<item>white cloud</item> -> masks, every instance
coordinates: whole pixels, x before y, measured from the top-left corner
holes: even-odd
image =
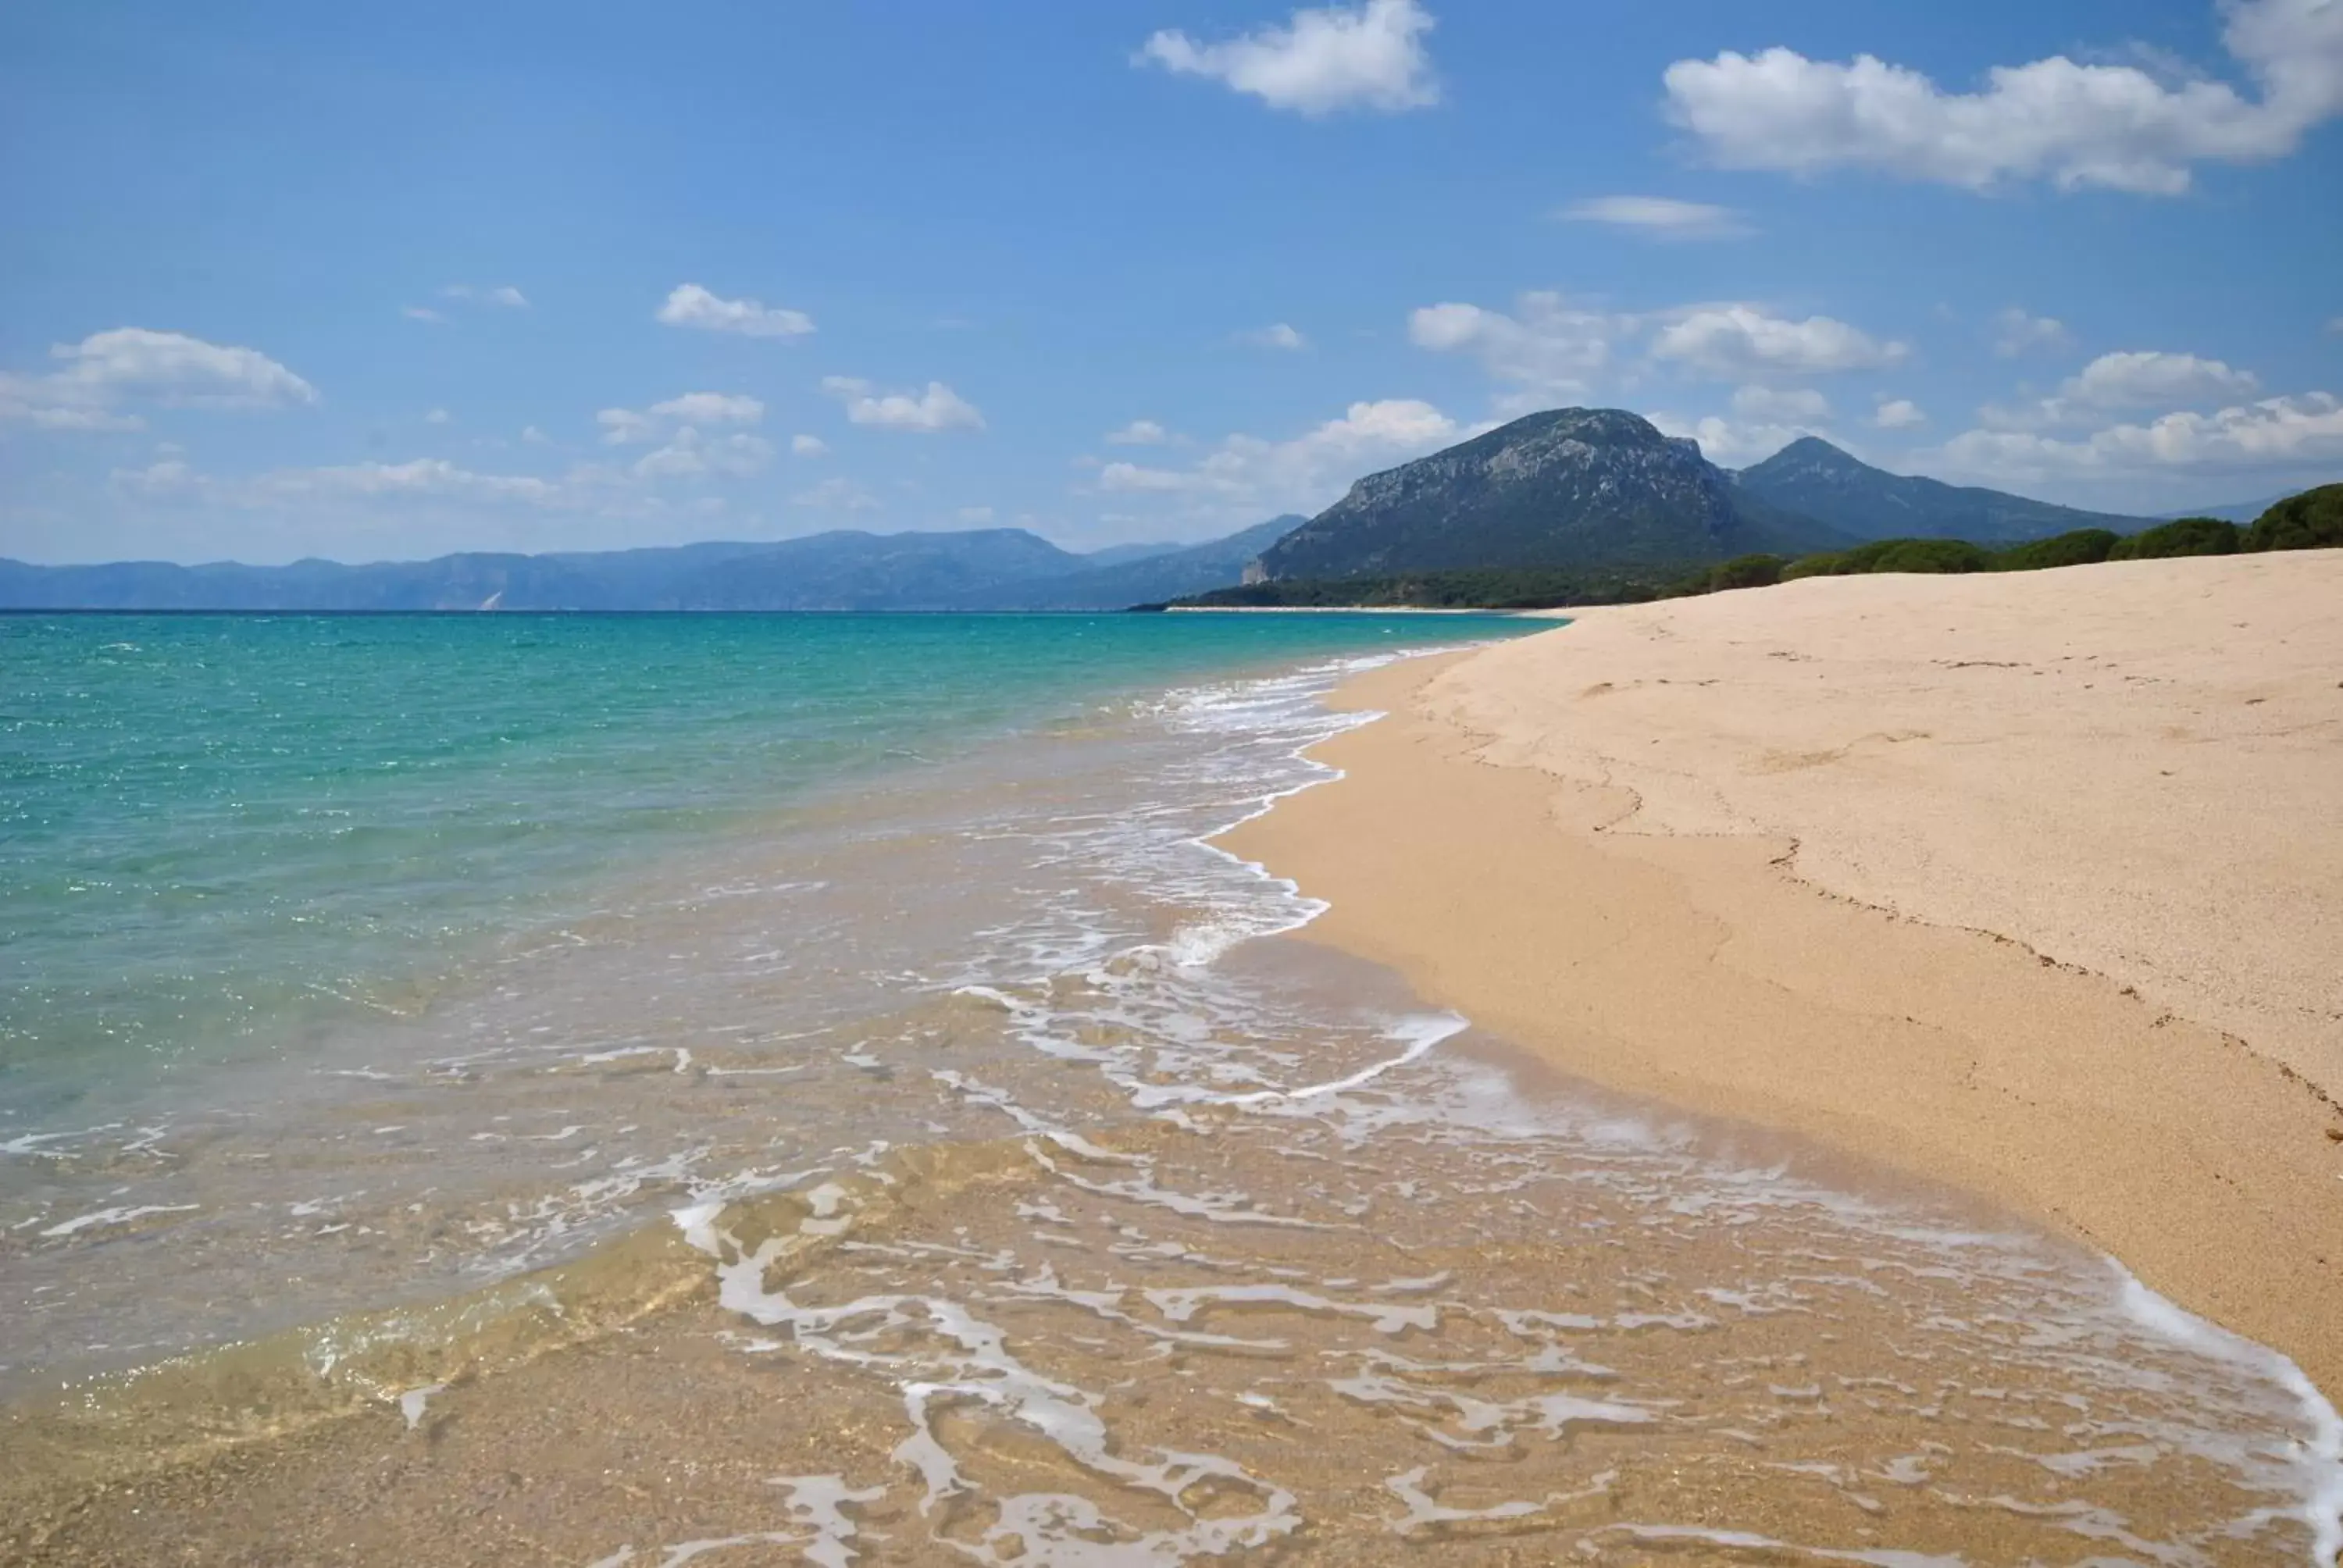
[[[797,337],[815,332],[813,320],[802,311],[764,305],[756,299],[723,299],[697,283],[687,283],[675,287],[655,313],[655,320],[667,325],[758,337]]]
[[[520,435],[520,439],[525,443],[534,445],[551,445],[550,438],[543,431],[534,425],[525,426]]]
[[[451,421],[449,411],[443,407],[434,407],[427,412],[423,417],[426,424],[436,426],[444,426]]]
[[[760,470],[774,455],[770,444],[759,437],[741,432],[706,437],[694,427],[685,426],[676,430],[667,443],[637,460],[631,471],[639,478],[696,478],[714,477],[745,477]]]
[[[707,392],[685,393],[653,405],[645,412],[618,407],[600,409],[596,416],[606,445],[642,444],[656,440],[670,431],[709,426],[737,425],[753,426],[761,423],[766,406],[759,399],[746,395]]]
[[[2062,384],[2056,394],[2023,407],[1987,406],[1979,416],[1987,427],[2020,430],[2053,426],[2088,426],[2116,410],[2198,405],[2248,397],[2260,387],[2255,376],[2218,361],[2187,354],[2137,351],[2103,354]]]
[[[182,458],[166,457],[137,469],[116,468],[110,473],[108,482],[112,489],[141,499],[170,501],[195,498],[205,492],[208,481]]]
[[[77,344],[54,346],[49,352],[60,367],[40,376],[0,371],[0,420],[17,419],[54,429],[116,430],[141,428],[141,418],[121,408],[126,403],[218,409],[273,408],[316,402],[316,389],[285,366],[251,348],[215,345],[186,335],[124,327],[91,335]]]
[[[1572,307],[1560,294],[1542,291],[1522,295],[1512,316],[1468,303],[1446,302],[1416,309],[1409,317],[1409,337],[1415,346],[1437,352],[1465,353],[1476,357],[1492,377],[1552,395],[1583,397],[1611,365],[1615,346],[1640,329],[1637,318]]]
[[[1736,389],[1732,397],[1733,410],[1743,418],[1786,423],[1819,424],[1829,420],[1831,411],[1825,395],[1811,388],[1779,389],[1759,385],[1745,385]]]
[[[1165,444],[1170,438],[1170,433],[1165,427],[1154,420],[1141,418],[1133,420],[1118,429],[1106,434],[1103,438],[1109,445],[1150,446]]]
[[[697,392],[689,393],[652,405],[649,413],[684,423],[702,426],[729,424],[755,425],[761,423],[766,406],[758,398],[747,395]]]
[[[2048,349],[2068,347],[2073,337],[2063,323],[2055,318],[2033,316],[2021,308],[2013,307],[2001,311],[1996,317],[1995,354],[2003,357],[2016,357],[2037,348]]]
[[[2331,334],[2343,335],[2343,316],[2338,316],[2328,320],[2326,325],[2326,330]]]
[[[793,455],[801,457],[817,457],[827,454],[830,448],[827,443],[818,437],[810,434],[801,433],[791,436],[790,449]]]
[[[397,464],[371,461],[354,465],[277,470],[261,476],[246,488],[276,500],[297,501],[327,497],[384,499],[425,498],[550,504],[559,499],[560,488],[555,482],[536,477],[485,474],[462,468],[442,458],[420,458]]]
[[[1696,307],[1663,327],[1654,339],[1654,355],[1725,378],[1796,376],[1882,367],[1900,362],[1910,352],[1905,343],[1877,340],[1846,323],[1819,315],[1799,321],[1775,317],[1746,304]]]
[[[1947,443],[1941,453],[1946,466],[1961,472],[2006,477],[2115,477],[2175,471],[2248,476],[2343,466],[2343,400],[2323,391],[2225,407],[2212,413],[2173,411],[2147,423],[2117,423],[2070,440],[2019,430],[1971,429]]]
[[[1177,29],[1159,31],[1149,38],[1133,63],[1160,65],[1172,72],[1209,77],[1278,108],[1315,116],[1352,106],[1399,111],[1437,103],[1439,90],[1422,36],[1435,25],[1433,16],[1413,0],[1365,0],[1362,5],[1296,10],[1286,26],[1269,26],[1222,43],[1200,44]]]
[[[833,477],[789,498],[793,506],[828,511],[867,511],[879,509],[880,502],[865,488],[852,481]]]
[[[1308,347],[1307,338],[1298,330],[1287,323],[1280,322],[1260,329],[1238,334],[1237,341],[1252,346],[1283,350],[1300,350]]]
[[[990,524],[995,518],[995,509],[989,506],[976,506],[959,508],[955,516],[959,521],[973,525]]]
[[[1151,467],[1119,461],[1106,464],[1097,472],[1096,488],[1109,493],[1185,495],[1217,516],[1322,508],[1363,475],[1453,443],[1463,435],[1455,422],[1432,405],[1410,398],[1353,403],[1342,417],[1327,420],[1296,438],[1274,442],[1246,435],[1232,435],[1196,463],[1182,467]]]
[[[2061,398],[2097,408],[2118,408],[2176,405],[2250,394],[2259,387],[2256,377],[2219,361],[2186,354],[2143,351],[2103,354],[2062,385]]]
[[[601,439],[607,444],[622,445],[647,442],[655,438],[656,423],[647,416],[630,409],[613,407],[598,411],[596,418],[603,432]]]
[[[958,429],[980,430],[986,427],[980,412],[940,381],[930,381],[921,393],[898,392],[874,394],[870,383],[859,378],[831,376],[822,378],[822,390],[844,403],[849,419],[854,424],[924,433]]]
[[[2163,78],[2134,65],[2080,64],[2063,55],[1991,70],[1980,92],[1947,92],[1919,72],[1863,55],[1845,64],[1811,60],[1787,48],[1677,61],[1664,73],[1669,115],[1722,166],[1807,174],[1850,166],[1979,190],[2044,178],[2066,190],[2092,186],[2167,196],[2187,189],[2195,163],[2264,161],[2291,154],[2308,130],[2343,109],[2343,6],[2333,0],[2227,0],[2223,42],[2256,85],[2258,98],[2201,75]]]
[[[1653,412],[1646,417],[1665,435],[1694,439],[1707,460],[1725,467],[1745,467],[1771,456],[1791,442],[1815,431],[1796,424],[1784,424],[1766,419],[1737,420],[1714,416],[1691,420],[1665,412]]]
[[[1561,216],[1568,221],[1598,223],[1663,239],[1707,240],[1741,236],[1752,232],[1737,212],[1727,207],[1658,196],[1616,196],[1582,200],[1564,209]]]
[[[502,308],[527,308],[529,303],[520,290],[511,286],[502,286],[485,287],[463,284],[452,284],[439,290],[440,297],[473,304]]]
[[[1895,430],[1914,428],[1926,423],[1926,414],[1911,399],[1894,398],[1881,401],[1874,414],[1873,424],[1881,429]]]
[[[409,319],[434,324],[443,323],[446,318],[442,313],[426,307],[417,306],[403,307],[402,314]]]

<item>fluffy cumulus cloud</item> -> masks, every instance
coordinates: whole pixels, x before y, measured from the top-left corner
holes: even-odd
[[[1904,343],[1880,340],[1843,321],[1818,316],[1797,319],[1776,317],[1760,306],[1727,302],[1641,313],[1616,313],[1574,303],[1555,292],[1523,294],[1510,313],[1462,302],[1445,302],[1412,311],[1407,327],[1413,345],[1436,352],[1466,354],[1478,360],[1492,377],[1519,390],[1500,401],[1501,409],[1523,412],[1549,400],[1588,397],[1601,388],[1629,385],[1656,367],[1727,380],[1766,384],[1844,371],[1879,368],[1901,362],[1910,352]]]
[[[2000,477],[2004,479],[2129,477],[2179,471],[2239,477],[2306,476],[2313,479],[2343,465],[2343,400],[2325,392],[2239,403],[2209,412],[2178,410],[2145,422],[2117,422],[2071,438],[2026,430],[1972,429],[1947,442],[1941,454],[1945,466],[1956,472]]]
[[[1434,27],[1433,17],[1415,0],[1366,0],[1360,5],[1297,10],[1288,22],[1221,42],[1200,43],[1180,30],[1163,30],[1152,35],[1135,56],[1138,63],[1214,80],[1278,108],[1316,116],[1351,107],[1396,111],[1430,106],[1440,96],[1423,37]]]
[[[1764,378],[1770,376],[1805,376],[1889,367],[1908,357],[1907,344],[1880,340],[1843,321],[1817,315],[1798,321],[1772,316],[1755,307],[1737,304],[1692,308],[1663,327],[1654,337],[1652,352],[1659,358],[1724,378]]]
[[[790,443],[790,449],[793,455],[801,457],[817,457],[826,455],[830,449],[828,444],[817,436],[806,433],[799,433],[792,436]]]
[[[1926,415],[1915,402],[1907,398],[1885,398],[1879,402],[1873,417],[1873,424],[1881,429],[1898,430],[1916,428],[1926,422]]]
[[[834,376],[823,377],[822,390],[843,402],[850,423],[919,433],[984,429],[985,423],[980,411],[940,381],[930,381],[923,391],[877,392],[869,382],[859,378]]]
[[[2015,306],[1999,312],[1995,318],[1994,351],[2001,357],[2016,357],[2036,350],[2045,350],[2066,347],[2073,340],[2066,326],[2056,318],[2034,316]]]
[[[121,327],[92,335],[76,344],[56,345],[49,351],[55,368],[39,374],[0,372],[0,420],[17,420],[53,429],[119,430],[142,427],[136,406],[222,409],[277,408],[317,402],[316,388],[283,365],[253,348],[216,345],[178,333]]]
[[[643,411],[617,407],[602,409],[596,416],[605,443],[616,446],[652,442],[679,428],[731,426],[755,426],[760,423],[766,407],[760,400],[748,395],[695,391],[654,404]]]
[[[1118,461],[1102,465],[1096,477],[1096,488],[1111,494],[1185,496],[1199,512],[1226,518],[1322,508],[1362,475],[1422,455],[1455,441],[1462,434],[1457,424],[1432,405],[1410,398],[1353,403],[1343,414],[1289,440],[1272,441],[1247,435],[1232,435],[1193,464],[1172,468]]]
[[[743,477],[758,472],[769,463],[774,452],[769,441],[743,431],[710,436],[689,425],[677,429],[665,444],[640,457],[633,466],[632,473],[643,479]]]
[[[1646,416],[1655,427],[1667,436],[1693,439],[1708,460],[1725,467],[1745,467],[1766,459],[1797,438],[1822,432],[1804,423],[1785,423],[1768,418],[1746,418],[1710,416],[1694,419],[1665,411],[1654,411]]]
[[[1638,319],[1574,306],[1558,293],[1541,291],[1522,295],[1511,314],[1468,303],[1444,302],[1412,311],[1407,327],[1411,342],[1427,350],[1470,355],[1494,378],[1548,397],[1583,397],[1611,366],[1615,347],[1640,328]]]
[[[1108,444],[1129,446],[1152,446],[1163,444],[1170,439],[1170,433],[1164,426],[1155,420],[1141,418],[1133,420],[1122,427],[1105,435],[1103,438]]]
[[[2021,407],[1990,406],[1981,411],[1981,421],[1990,428],[2010,429],[2091,425],[2117,411],[2147,408],[2171,409],[2251,397],[2260,387],[2255,376],[2219,361],[2183,353],[2133,351],[2103,354],[2064,382],[2055,395]]]
[[[2343,110],[2343,6],[2333,0],[2227,0],[2223,42],[2254,87],[2250,95],[2224,82],[2122,64],[2084,64],[2062,55],[1991,70],[1978,91],[1948,91],[1920,72],[1862,54],[1850,62],[1816,61],[1785,47],[1677,61],[1664,75],[1668,113],[1718,166],[1805,174],[1853,167],[1979,190],[2042,179],[2066,189],[2093,186],[2169,196],[2187,190],[2197,163],[2267,161],[2293,152],[2308,130]]]
[[[752,337],[789,339],[812,334],[816,327],[810,317],[799,310],[769,306],[751,298],[725,299],[696,283],[685,283],[673,289],[655,313],[656,321],[674,327],[727,333]]]
[[[1582,200],[1562,210],[1561,216],[1569,221],[1599,224],[1664,240],[1714,240],[1745,236],[1752,231],[1738,213],[1728,207],[1664,197],[1640,196],[1615,196]]]

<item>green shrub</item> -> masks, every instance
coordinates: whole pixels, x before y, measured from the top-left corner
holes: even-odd
[[[1954,574],[1989,570],[1994,561],[1990,553],[1976,545],[1959,539],[1920,538],[1885,541],[1867,568],[1872,572]]]
[[[2241,534],[2234,524],[2217,518],[2191,518],[2167,523],[2117,541],[2106,558],[2111,560],[2224,555],[2237,552]]]
[[[1788,563],[1781,557],[1768,554],[1753,554],[1734,558],[1714,567],[1707,575],[1705,589],[1711,592],[1770,586],[1779,581]]]
[[[1993,561],[1993,570],[2035,570],[2097,563],[2105,560],[2120,537],[2109,529],[2094,528],[2074,531],[2011,547],[1999,552]]]
[[[1781,570],[1778,580],[1786,581],[1815,576],[1844,575],[1849,570],[1846,553],[1825,553],[1801,558],[1791,562]]]
[[[2283,499],[2267,509],[2244,534],[2240,548],[2248,551],[2333,548],[2343,547],[2343,484],[2330,484]]]

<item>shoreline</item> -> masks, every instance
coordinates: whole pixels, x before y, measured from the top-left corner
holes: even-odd
[[[2154,886],[2067,887],[2006,919],[1976,914],[2036,883],[2032,843],[2017,829],[2014,856],[1985,853],[2013,800],[2055,839],[2080,806],[2028,795],[2027,759],[2047,755],[2046,779],[2102,750],[2137,772],[2176,698],[2156,685],[2241,689],[2235,709],[2331,759],[2337,633],[2319,634],[2315,606],[2343,591],[2343,552],[2294,558],[2290,584],[2247,560],[2153,562],[2020,579],[1856,578],[1595,612],[1564,632],[1376,670],[1345,683],[1332,701],[1391,716],[1312,749],[1346,775],[1229,832],[1221,842],[1331,905],[1301,936],[1391,966],[1423,995],[1573,1073],[1610,1087],[1807,1136],[1830,1148],[1980,1195],[2109,1255],[2182,1307],[2288,1355],[2321,1390],[2343,1389],[2343,1041],[2318,1026],[2315,954],[2336,909],[2316,907],[2319,870],[2343,843],[2279,833],[2307,886],[2262,885],[2247,841],[2205,822],[2193,798],[2137,825],[2172,856],[2240,857],[2254,875],[2177,881],[2198,909],[2257,893],[2295,921],[2251,928],[2298,943],[2235,987]],[[1995,688],[1968,709],[2012,726],[1998,752],[1978,734],[1908,746],[1877,765],[1902,691],[1960,729],[1942,686],[1965,678],[1991,658]],[[2071,601],[2040,637],[2100,638],[2095,680],[2029,688],[2017,631],[2045,592]],[[2065,939],[2063,923],[2088,925],[2093,897],[2143,905],[2130,971]],[[2129,706],[2099,734],[2046,742],[2026,723],[2103,682]],[[2302,805],[2302,747],[2258,752],[2232,741],[2223,753],[2286,804]],[[1897,825],[1896,801],[1927,798],[1916,871],[1864,855]],[[2003,799],[1927,793],[1967,751],[2011,789]],[[1766,683],[1785,673],[1816,678],[1817,703]],[[2286,601],[2267,626],[2237,606],[2274,594]],[[1815,714],[1848,743],[1838,752],[1811,744]],[[2233,769],[2198,785],[2221,796],[2241,787]],[[2095,802],[2139,803],[2103,776]],[[2189,686],[2173,672],[2175,658],[2213,670]]]

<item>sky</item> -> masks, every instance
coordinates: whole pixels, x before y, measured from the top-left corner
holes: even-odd
[[[2254,500],[2343,474],[2343,0],[1966,0],[1956,7],[1838,0],[1351,0],[1298,10],[1264,0],[709,5],[693,7],[25,1],[0,17],[0,555],[30,560],[381,558],[784,538],[823,530],[1025,527],[1070,548],[1201,538],[1333,502],[1353,480],[1544,407],[1626,407],[1736,467],[1814,432],[1882,467],[2136,514]]]

